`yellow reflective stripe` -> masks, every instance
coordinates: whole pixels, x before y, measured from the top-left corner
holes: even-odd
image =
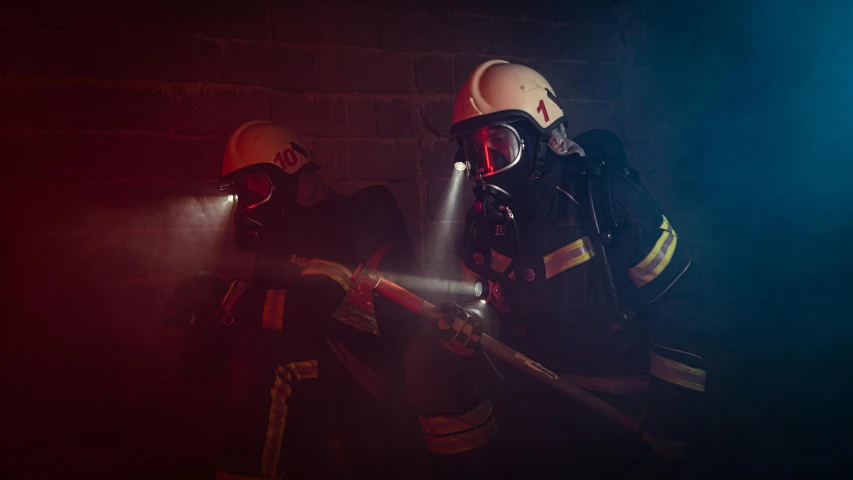
[[[496,271],[502,273],[507,269],[512,259],[499,253],[492,249],[491,252],[491,268]]]
[[[705,392],[705,387],[706,371],[689,366],[650,352],[650,374],[665,381],[693,390],[701,392]]]
[[[592,258],[594,254],[589,237],[583,237],[544,256],[543,260],[547,279],[585,262]]]
[[[292,362],[277,368],[275,372],[276,378],[271,391],[271,403],[268,421],[268,425],[261,460],[261,474],[265,477],[275,477],[278,473],[278,466],[280,458],[282,440],[288,412],[287,400],[291,393],[291,387],[288,382],[311,378],[318,378],[318,363],[316,359],[308,361]]]
[[[305,258],[294,254],[290,254],[288,258],[289,262],[297,266],[301,267],[305,267],[308,261],[309,260]]]
[[[236,475],[216,470],[214,476],[215,480],[282,480],[284,477],[284,473],[274,477],[250,476]]]
[[[677,235],[669,223],[667,218],[663,215],[663,221],[659,228],[663,231],[661,235],[648,255],[636,265],[629,270],[629,276],[637,288],[639,288],[649,283],[659,276],[662,271],[669,265],[677,245]]]
[[[310,361],[291,362],[283,366],[279,366],[277,372],[283,375],[285,379],[289,381],[294,378],[298,381],[300,380],[318,378],[318,364],[317,360],[308,360]]]
[[[429,418],[419,417],[429,451],[439,454],[453,454],[477,448],[486,444],[497,432],[497,425],[492,414],[492,406],[490,402],[486,402],[457,417],[447,416]]]
[[[302,270],[301,275],[314,275],[325,276],[335,281],[342,286],[345,291],[349,291],[349,280],[352,276],[352,272],[344,266],[340,264],[318,259],[312,259],[307,262],[304,269]]]
[[[281,331],[283,327],[283,319],[287,289],[266,290],[265,302],[263,310],[262,319],[263,328],[270,330]]]
[[[272,397],[268,420],[267,430],[261,460],[261,474],[264,476],[275,476],[277,473],[280,455],[282,440],[287,418],[288,408],[286,401],[290,394],[290,385],[280,383],[280,377],[277,376],[275,385],[272,389]]]

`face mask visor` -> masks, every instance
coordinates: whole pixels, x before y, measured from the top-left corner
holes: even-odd
[[[469,179],[481,182],[486,178],[507,170],[519,163],[524,144],[517,130],[508,124],[501,124],[484,127],[461,137],[461,143]]]
[[[272,198],[275,187],[270,178],[264,173],[254,172],[238,176],[228,187],[228,191],[234,195],[235,209],[236,213],[242,214],[248,211],[266,203]]]

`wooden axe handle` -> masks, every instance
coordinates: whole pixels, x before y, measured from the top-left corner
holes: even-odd
[[[399,285],[381,276],[380,275],[374,291],[412,312],[433,320],[438,321],[443,315],[436,307],[429,302]]]
[[[482,348],[489,353],[494,355],[521,370],[533,376],[539,380],[584,405],[608,417],[630,432],[635,434],[639,432],[639,423],[634,419],[613,406],[538,363],[490,336],[483,333],[479,342]]]
[[[618,424],[633,433],[639,433],[639,425],[637,421],[610,404],[600,399],[545,367],[504,344],[491,336],[482,334],[479,343],[483,349],[535,378],[588,407],[612,419]],[[397,284],[379,276],[374,291],[412,312],[432,320],[438,321],[443,315],[434,305]],[[374,275],[378,272],[370,272]]]

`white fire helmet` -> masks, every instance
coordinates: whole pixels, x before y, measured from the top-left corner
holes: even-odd
[[[259,120],[248,122],[237,128],[230,138],[225,151],[222,163],[222,187],[233,181],[234,173],[247,167],[255,165],[268,164],[278,167],[286,174],[294,174],[306,164],[313,161],[307,147],[298,134],[286,127],[268,121]]]
[[[520,161],[524,147],[522,136],[510,123],[525,120],[543,135],[547,135],[564,122],[564,113],[550,83],[540,74],[530,67],[501,60],[490,60],[479,65],[470,76],[457,95],[454,106],[453,119],[450,134],[459,139],[465,156],[469,177],[482,179],[509,169]]]

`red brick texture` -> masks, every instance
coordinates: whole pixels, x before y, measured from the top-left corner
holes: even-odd
[[[100,472],[97,458],[179,458],[199,443],[199,433],[169,431],[196,407],[148,394],[145,401],[132,399],[157,383],[176,386],[174,332],[157,324],[157,311],[179,277],[200,269],[238,273],[252,268],[251,259],[236,252],[229,237],[230,206],[218,187],[220,163],[229,133],[243,122],[261,118],[286,123],[305,137],[325,178],[343,193],[371,184],[386,184],[397,198],[418,253],[434,274],[452,274],[449,246],[470,201],[470,184],[451,189],[456,144],[449,136],[454,94],[478,63],[495,57],[528,64],[545,74],[564,106],[572,135],[591,128],[610,128],[626,138],[641,160],[662,166],[659,128],[666,125],[652,74],[642,66],[643,35],[621,35],[611,2],[564,1],[502,2],[475,0],[385,0],[292,2],[283,0],[150,0],[140,4],[91,0],[61,3],[36,0],[0,5],[0,124],[3,248],[8,280],[20,278],[15,288],[48,287],[73,303],[32,310],[42,301],[23,295],[26,321],[46,331],[89,332],[79,346],[57,346],[45,368],[80,351],[95,352],[80,370],[90,373],[86,391],[62,389],[61,378],[31,390],[43,398],[45,391],[59,392],[60,404],[85,405],[83,398],[113,398],[125,403],[58,432],[41,412],[29,428],[73,440],[48,444],[42,459],[61,454],[66,471]],[[159,418],[160,431],[145,428],[147,438],[109,438],[136,430],[133,419]],[[116,393],[109,388],[134,371],[140,375]],[[133,416],[110,426],[109,420],[131,412]],[[87,328],[68,327],[73,320]],[[124,363],[106,360],[121,355]]]
[[[308,90],[311,86],[311,74],[312,56],[309,50],[291,46],[253,43],[235,43],[226,47],[222,53],[222,78],[226,83],[257,85],[294,90]],[[212,65],[218,66],[218,58]]]

